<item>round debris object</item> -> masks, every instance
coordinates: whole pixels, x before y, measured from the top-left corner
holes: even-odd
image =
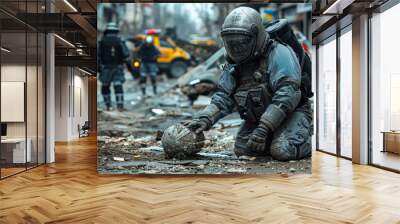
[[[205,137],[203,133],[197,134],[193,132],[188,128],[181,124],[176,124],[169,127],[164,131],[161,141],[166,157],[167,158],[173,158],[182,159],[187,157],[192,156],[200,151],[204,144]]]

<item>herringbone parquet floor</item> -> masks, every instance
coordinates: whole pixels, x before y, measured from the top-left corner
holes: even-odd
[[[204,176],[174,177],[100,176],[96,173],[96,139],[92,137],[80,141],[57,145],[57,163],[40,167],[10,178],[0,181],[0,223],[173,223],[344,223],[400,223],[400,175],[371,167],[352,165],[351,162],[318,152],[313,155],[313,175],[279,176],[226,176],[222,177]]]

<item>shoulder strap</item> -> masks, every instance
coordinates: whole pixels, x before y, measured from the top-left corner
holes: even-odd
[[[263,77],[263,81],[268,81],[269,77],[268,70],[268,63],[270,55],[272,51],[275,47],[276,46],[276,42],[272,39],[270,39],[266,45],[266,46],[262,55],[260,58],[261,61],[260,62],[259,68],[257,70]]]

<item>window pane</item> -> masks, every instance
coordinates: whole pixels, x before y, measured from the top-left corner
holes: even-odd
[[[1,34],[1,47],[8,50],[1,50],[1,109],[1,122],[5,131],[3,131],[1,141],[1,154],[2,178],[25,170],[26,161],[30,162],[30,141],[27,145],[26,136],[25,103],[26,79],[26,32],[21,32],[17,33],[11,32]]]
[[[372,93],[371,97],[372,143],[372,163],[398,170],[400,170],[400,112],[399,108],[400,84],[400,66],[398,54],[400,51],[400,46],[398,41],[400,38],[400,33],[393,27],[398,27],[398,21],[400,21],[400,5],[397,5],[392,8],[380,14],[374,15],[371,20],[372,36],[372,52],[371,56],[372,62],[372,74],[371,83]],[[384,135],[387,137],[385,140],[383,132],[388,132]]]
[[[39,21],[30,21],[38,18],[34,13],[43,13],[45,10],[45,0],[39,0],[31,1],[19,0],[13,1],[0,1],[0,6],[5,8],[19,20],[3,12],[0,12],[0,44],[2,48],[0,61],[1,71],[1,93],[2,93],[0,109],[3,115],[1,119],[2,125],[2,137],[0,147],[0,156],[1,178],[5,177],[35,166],[39,163],[43,163],[45,156],[44,140],[45,136],[45,112],[44,108],[45,92],[45,78],[44,74],[45,54],[45,35],[27,25],[22,21],[26,20],[36,23]]]
[[[318,145],[319,149],[322,150],[333,153],[336,153],[336,42],[337,41],[333,40],[321,46],[318,49],[318,116],[319,120],[318,125]]]
[[[340,145],[341,155],[350,158],[352,157],[352,34],[351,30],[348,32],[343,34],[340,38],[340,70],[341,68],[340,77],[340,104],[341,136],[341,147]]]

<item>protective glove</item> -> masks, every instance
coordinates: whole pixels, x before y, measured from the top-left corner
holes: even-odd
[[[185,121],[181,122],[181,123],[192,131],[198,134],[204,131],[209,129],[211,127],[211,123],[208,119],[204,118],[199,118],[201,119],[194,119],[190,121]]]
[[[247,143],[247,147],[251,150],[257,153],[261,153],[265,152],[266,140],[268,136],[272,134],[268,127],[262,124],[260,124],[251,134]]]

